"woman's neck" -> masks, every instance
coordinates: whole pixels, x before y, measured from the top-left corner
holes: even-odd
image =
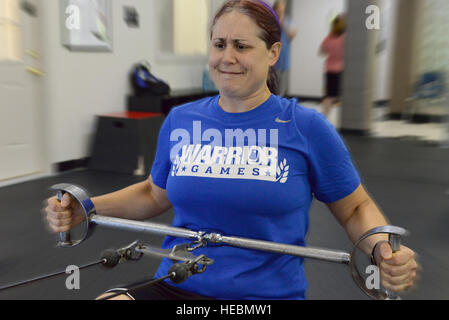
[[[271,94],[270,90],[266,87],[261,90],[254,93],[250,95],[243,97],[228,96],[220,94],[220,98],[218,102],[219,106],[226,112],[231,113],[240,113],[249,111],[256,108],[262,104],[270,98]]]

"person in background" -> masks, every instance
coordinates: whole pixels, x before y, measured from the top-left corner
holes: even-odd
[[[273,8],[277,15],[282,29],[281,34],[281,39],[282,47],[280,56],[275,68],[277,72],[279,87],[280,96],[284,96],[288,93],[289,87],[290,54],[290,49],[291,43],[296,36],[298,32],[292,28],[288,20],[285,15],[286,7],[287,5],[286,0],[278,0],[274,2]]]
[[[345,27],[345,16],[339,15],[332,21],[330,33],[327,36],[323,41],[320,47],[320,54],[326,56],[325,69],[325,96],[322,102],[322,112],[327,118],[333,106],[340,100],[341,94],[341,85],[344,68],[344,59]]]

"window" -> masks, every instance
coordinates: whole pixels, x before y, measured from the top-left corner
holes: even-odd
[[[178,55],[194,55],[198,54],[202,55],[207,54],[208,42],[207,34],[209,13],[208,10],[208,0],[174,0],[174,42],[173,52]]]
[[[157,1],[158,5],[160,33],[159,34],[159,47],[161,56],[180,56],[184,57],[189,56],[206,56],[209,48],[210,27],[211,21],[215,13],[224,0],[166,0],[162,1]]]
[[[0,60],[10,60],[19,61],[22,59],[21,40],[20,10],[19,5],[19,0],[0,0]]]

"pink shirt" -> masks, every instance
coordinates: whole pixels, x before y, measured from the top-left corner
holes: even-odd
[[[339,37],[335,37],[329,36],[326,37],[321,45],[321,51],[327,55],[326,65],[325,66],[326,72],[337,73],[344,71],[344,46],[345,36],[344,34]]]

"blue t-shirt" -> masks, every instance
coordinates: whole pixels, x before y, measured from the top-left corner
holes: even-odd
[[[226,113],[218,104],[219,96],[207,98],[175,108],[170,113],[161,128],[156,156],[151,172],[154,184],[166,190],[175,212],[172,225],[197,231],[213,232],[226,236],[235,236],[295,245],[304,246],[309,222],[308,213],[313,197],[327,203],[337,201],[352,193],[361,183],[345,145],[331,124],[318,112],[298,105],[295,99],[290,100],[272,95],[269,99],[257,108],[243,113]],[[235,247],[213,245],[193,251],[195,255],[204,254],[215,261],[204,273],[192,276],[182,284],[176,285],[166,280],[169,284],[199,294],[222,299],[305,299],[307,285],[302,258]],[[162,248],[169,248],[189,240],[166,236]],[[166,275],[172,263],[169,259],[163,259],[155,277]]]

